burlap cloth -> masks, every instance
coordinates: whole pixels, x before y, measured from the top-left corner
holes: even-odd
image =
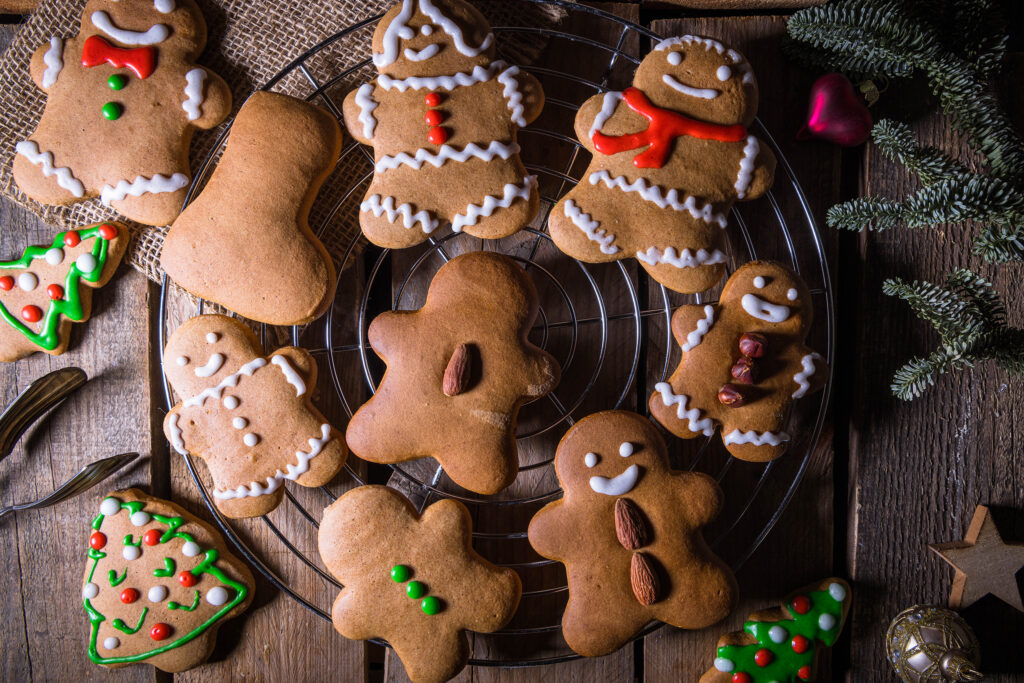
[[[198,61],[222,76],[233,90],[235,112],[252,91],[263,86],[282,69],[317,44],[360,21],[383,12],[394,0],[197,0],[207,19],[209,38],[205,52]],[[32,133],[44,109],[46,95],[36,88],[29,75],[30,55],[53,36],[69,38],[77,34],[85,0],[42,0],[0,59],[0,182],[4,195],[60,229],[121,218],[114,210],[101,204],[99,198],[66,206],[45,206],[30,199],[16,186],[11,171],[15,145]],[[296,69],[273,85],[273,90],[300,97],[314,97],[313,81],[329,86],[324,93],[339,106],[346,92],[356,84],[373,76],[372,66],[338,78],[348,69],[369,56],[373,25],[347,34],[305,62],[307,74]],[[322,189],[309,220],[338,263],[358,229],[357,201],[340,202],[346,196],[362,197],[362,188],[349,195],[352,186],[366,181],[372,166],[367,156],[358,150],[344,156]],[[475,3],[495,26],[555,25],[565,14],[553,8],[505,0],[482,0]],[[167,228],[151,228],[129,223],[134,234],[125,260],[156,282],[163,277],[158,258]],[[499,56],[513,63],[530,64],[544,46],[540,39],[523,41],[518,33],[516,42],[499,40]],[[215,129],[197,132],[191,147],[192,170],[195,175],[227,124]]]

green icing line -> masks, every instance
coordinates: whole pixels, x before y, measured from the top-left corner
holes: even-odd
[[[200,599],[200,593],[198,589],[195,589],[194,598],[192,605],[188,607],[174,601],[168,601],[168,609],[173,610],[181,610],[191,612],[199,605]]]
[[[149,609],[147,606],[143,611],[136,626],[133,628],[129,627],[119,618],[115,618],[112,622],[112,627],[130,635],[136,633],[141,628]]]
[[[169,557],[164,557],[164,569],[157,569],[153,571],[154,576],[159,577],[170,577],[174,574],[176,566],[175,561]]]
[[[116,570],[108,570],[108,581],[110,586],[113,587],[117,586],[125,580],[127,576],[127,567],[124,572],[118,577]]]
[[[44,316],[42,328],[39,333],[35,333],[16,316],[12,314],[0,302],[0,317],[35,344],[46,350],[54,350],[60,343],[59,328],[61,314],[73,321],[80,322],[84,316],[79,284],[82,279],[88,282],[96,282],[104,270],[107,259],[109,241],[99,234],[99,225],[77,230],[82,241],[95,237],[96,241],[91,252],[97,261],[97,268],[88,275],[81,272],[76,263],[72,262],[65,280],[65,298],[58,301],[52,301]],[[68,231],[57,234],[51,246],[29,246],[20,259],[12,261],[0,261],[0,270],[24,268],[28,268],[33,260],[43,258],[48,250],[52,248],[65,249],[64,238]],[[93,525],[95,529],[99,529],[95,519]],[[96,519],[102,521],[102,515]]]
[[[133,534],[129,534],[124,537],[123,542],[124,545],[139,547],[141,547],[142,540],[140,535],[139,541],[133,541]]]

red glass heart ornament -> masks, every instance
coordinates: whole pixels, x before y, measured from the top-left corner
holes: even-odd
[[[807,121],[797,134],[797,139],[820,138],[845,146],[855,146],[867,141],[872,125],[872,117],[862,98],[857,94],[849,80],[841,73],[829,73],[818,78],[811,87],[808,108]]]

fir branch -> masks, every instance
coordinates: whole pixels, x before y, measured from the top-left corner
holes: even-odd
[[[985,227],[974,242],[973,249],[974,253],[993,263],[1004,263],[1024,260],[1024,230],[1020,226],[997,224]]]
[[[939,349],[931,354],[926,358],[914,358],[897,370],[893,377],[890,389],[894,395],[902,400],[909,401],[922,395],[926,389],[934,385],[937,376],[948,373],[954,370],[972,366],[970,362],[952,355],[944,349]]]
[[[918,175],[922,183],[927,186],[947,177],[954,176],[963,176],[971,173],[963,165],[937,148],[930,146],[924,147],[920,146],[909,126],[903,123],[884,118],[873,126],[872,133],[873,141],[888,158],[905,166],[912,172]]]
[[[968,220],[983,221],[1001,221],[1024,214],[1024,195],[1002,180],[984,175],[972,174],[965,177],[952,177],[941,180],[919,190],[904,202],[903,219],[907,227],[916,228],[940,224],[960,223]]]
[[[900,224],[903,217],[903,207],[902,203],[875,197],[863,197],[847,201],[836,205],[829,208],[826,214],[826,221],[829,226],[834,228],[859,231],[866,230],[878,232],[893,228]]]

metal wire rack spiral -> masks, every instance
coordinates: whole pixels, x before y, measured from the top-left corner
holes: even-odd
[[[486,249],[504,252],[519,262],[534,280],[541,298],[541,312],[530,339],[557,356],[564,380],[554,392],[523,407],[519,422],[520,476],[514,485],[498,496],[480,496],[456,487],[433,460],[392,465],[389,484],[408,494],[420,508],[441,497],[457,498],[469,506],[475,519],[474,548],[497,564],[516,568],[525,586],[519,612],[510,626],[492,635],[475,635],[473,665],[514,667],[549,664],[576,658],[560,638],[560,615],[568,591],[560,565],[535,555],[529,547],[525,526],[538,507],[562,495],[552,468],[556,440],[579,418],[597,410],[621,408],[644,412],[653,384],[667,377],[678,356],[668,322],[676,304],[713,302],[721,286],[696,297],[674,294],[650,280],[630,261],[598,265],[583,264],[557,252],[543,227],[552,205],[575,184],[587,161],[571,127],[577,108],[591,95],[627,85],[642,56],[661,36],[596,8],[555,0],[516,0],[534,5],[562,8],[570,16],[557,27],[493,26],[498,41],[544,41],[549,49],[564,43],[585,54],[571,64],[540,61],[523,66],[542,81],[547,97],[543,117],[518,135],[526,166],[540,181],[541,211],[533,226],[508,239],[488,242],[454,232],[400,252],[375,248],[356,234],[336,265],[341,276],[335,303],[323,319],[302,328],[262,330],[262,339],[303,346],[314,355],[323,374],[321,403],[330,403],[348,417],[376,389],[384,370],[365,338],[368,324],[379,311],[418,309],[430,278],[443,263],[464,250]],[[718,479],[728,501],[717,523],[705,531],[712,548],[736,571],[768,535],[797,490],[822,431],[831,390],[831,378],[822,393],[799,402],[788,430],[795,437],[789,453],[770,464],[740,463],[727,455],[716,436],[684,443],[668,436],[673,467],[704,471]],[[327,572],[315,551],[320,512],[348,488],[381,478],[352,457],[329,487],[287,490],[281,507],[259,520],[228,520],[214,507],[204,472],[186,455],[185,462],[215,520],[240,553],[278,588],[324,619],[341,585]],[[729,220],[729,272],[749,259],[770,258],[786,263],[808,281],[818,315],[810,340],[833,364],[835,323],[833,294],[824,247],[798,179],[770,134],[758,120],[751,129],[774,150],[779,163],[774,187],[762,200],[736,205]],[[380,15],[356,23],[306,51],[261,88],[269,91],[288,79],[302,79],[312,90],[305,96],[342,120],[335,94],[342,95],[372,76],[369,57],[334,63],[327,78],[315,76],[312,64],[345,40],[368,42]],[[338,167],[362,166],[313,228],[319,235],[334,221],[355,215],[372,175],[372,151],[351,140],[342,148]],[[196,174],[186,205],[206,182],[230,130],[225,130]],[[171,286],[165,276],[160,299],[159,351],[162,363]],[[162,384],[168,409],[174,404],[166,377]],[[283,549],[300,562],[276,562]],[[653,622],[637,638],[661,626]]]

